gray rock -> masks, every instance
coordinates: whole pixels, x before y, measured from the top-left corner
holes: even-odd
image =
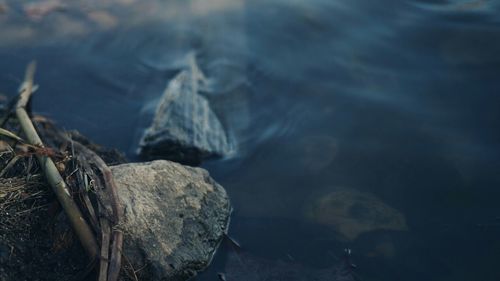
[[[125,207],[125,216],[123,227],[125,235],[124,244],[124,255],[131,263],[135,269],[144,268],[138,272],[139,280],[187,280],[208,265],[228,226],[231,207],[226,191],[210,177],[207,171],[200,168],[194,168],[164,160],[152,161],[154,162],[125,164],[111,167],[118,189],[119,196]]]
[[[145,130],[139,145],[139,154],[147,159],[166,159],[189,165],[197,165],[204,159],[218,157],[226,157],[234,153],[236,147],[228,137],[225,130],[217,116],[212,110],[207,99],[198,93],[200,83],[206,79],[199,70],[192,56],[190,70],[183,70],[170,81],[157,107],[153,122],[150,127]]]

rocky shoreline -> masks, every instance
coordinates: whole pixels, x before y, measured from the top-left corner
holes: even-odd
[[[105,271],[110,279],[113,263],[122,260],[119,280],[187,280],[208,266],[229,226],[231,206],[227,193],[204,169],[185,166],[179,163],[195,165],[207,158],[221,156],[230,150],[222,127],[205,99],[197,94],[197,87],[190,82],[198,79],[193,69],[180,72],[179,77],[184,77],[182,91],[174,87],[180,81],[173,79],[164,98],[171,99],[170,95],[183,98],[171,104],[163,102],[159,107],[152,127],[162,132],[161,138],[170,137],[167,141],[142,142],[140,147],[156,154],[143,154],[145,159],[171,159],[181,163],[165,160],[137,163],[126,163],[125,157],[117,150],[103,148],[76,132],[62,132],[52,122],[41,116],[30,117],[46,146],[35,145],[24,141],[26,132],[22,132],[19,137],[10,131],[18,131],[20,117],[10,112],[13,108],[5,107],[2,115],[8,116],[2,130],[0,169],[2,175],[0,181],[0,238],[0,281],[29,280],[92,280],[101,279]],[[55,196],[50,187],[53,183],[46,180],[47,170],[43,159],[51,160],[61,175],[67,186],[66,192],[81,208],[84,220],[92,227],[100,252],[98,257],[86,259],[85,253],[90,254],[79,232],[74,233],[75,225],[68,216],[64,204],[60,205],[60,195]],[[24,83],[20,91],[34,91],[35,87],[32,80]],[[221,142],[226,142],[223,146],[206,147],[207,143]],[[113,204],[115,196],[121,211],[117,213]],[[151,129],[145,132],[145,141],[151,136]],[[123,246],[117,239],[116,233],[123,237]],[[172,153],[165,153],[165,147],[170,147]]]

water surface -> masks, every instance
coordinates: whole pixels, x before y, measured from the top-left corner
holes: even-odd
[[[186,56],[194,51],[201,68],[212,82],[204,94],[238,143],[239,152],[235,158],[204,163],[212,176],[227,189],[234,207],[230,235],[239,241],[246,255],[265,265],[269,260],[320,271],[337,263],[345,248],[351,248],[360,280],[500,280],[500,270],[495,262],[500,258],[500,208],[498,204],[500,179],[500,81],[500,4],[493,1],[384,0],[380,1],[294,0],[116,1],[76,1],[68,3],[33,1],[46,6],[27,6],[16,1],[0,2],[0,92],[12,95],[20,82],[25,64],[36,58],[39,66],[36,79],[40,87],[34,99],[34,110],[51,117],[66,129],[77,129],[100,143],[124,150],[132,160],[142,129],[148,125],[156,102],[170,78],[187,65]],[[239,269],[229,268],[234,246],[224,243],[213,264],[198,280],[218,280],[217,273]],[[338,193],[349,191],[347,211],[339,210]],[[404,224],[395,222],[397,218],[404,217]]]

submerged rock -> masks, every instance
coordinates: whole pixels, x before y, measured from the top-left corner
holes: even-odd
[[[211,108],[207,99],[198,93],[200,84],[205,78],[196,65],[193,56],[190,69],[182,71],[170,81],[157,107],[153,122],[150,127],[145,130],[139,145],[139,154],[148,159],[166,159],[190,165],[198,165],[203,159],[217,157],[225,157],[234,153],[235,148],[218,118]]]
[[[348,240],[354,240],[360,235],[364,233],[376,230],[383,230],[404,231],[408,229],[404,215],[397,210],[389,206],[372,194],[351,189],[342,188],[320,197],[316,199],[307,207],[306,216],[308,219],[321,224],[333,226],[338,233]]]
[[[153,161],[154,162],[126,164],[111,167],[118,189],[119,196],[124,205],[125,211],[125,220],[122,226],[125,234],[123,253],[135,269],[144,268],[137,273],[140,280],[187,280],[206,267],[209,263],[228,226],[230,212],[231,208],[228,197],[224,189],[213,180],[205,170],[198,168],[194,168],[163,160]]]
[[[250,281],[273,280],[302,281],[353,281],[357,280],[353,269],[354,269],[349,257],[345,257],[336,264],[328,268],[318,269],[309,267],[293,261],[279,260],[271,260],[257,257],[247,254],[240,254],[232,252],[228,256],[224,274],[220,272],[221,279],[226,280]]]

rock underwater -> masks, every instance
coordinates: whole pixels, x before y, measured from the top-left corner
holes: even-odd
[[[225,271],[222,275],[224,280],[252,281],[273,280],[302,281],[357,281],[357,276],[354,272],[354,267],[348,256],[344,257],[336,264],[328,268],[318,269],[309,267],[293,261],[279,260],[271,260],[254,256],[249,254],[232,252],[228,256]]]
[[[148,160],[161,159],[166,159],[189,165],[197,165],[204,159],[218,157],[226,157],[232,155],[236,150],[234,142],[228,136],[218,117],[211,108],[207,99],[198,93],[200,87],[205,78],[197,66],[193,54],[190,58],[190,69],[183,70],[172,79],[165,90],[157,107],[153,121],[150,127],[146,129],[140,141],[138,153]]]
[[[404,215],[396,209],[389,206],[372,194],[347,188],[338,188],[336,190],[324,195],[317,197],[308,204],[305,215],[308,220],[318,223],[332,226],[345,239],[350,241],[354,240],[361,234],[377,230],[404,231],[409,230]]]
[[[194,168],[164,160],[158,160],[153,162],[124,164],[111,167],[118,189],[119,196],[125,209],[125,220],[122,226],[125,234],[123,254],[135,269],[144,268],[137,273],[140,280],[187,280],[208,265],[228,226],[231,209],[228,197],[224,189],[209,176],[208,172],[200,168]]]

